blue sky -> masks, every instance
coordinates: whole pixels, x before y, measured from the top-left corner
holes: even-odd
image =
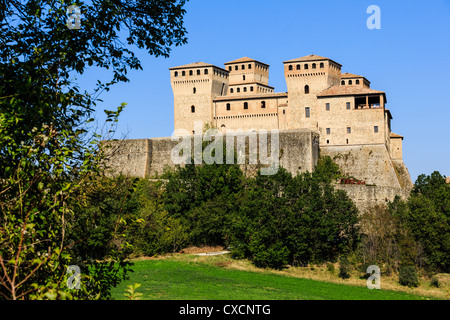
[[[173,48],[170,58],[155,58],[143,51],[135,50],[143,65],[143,70],[129,73],[131,82],[117,85],[100,97],[105,101],[98,105],[99,119],[103,109],[113,109],[122,102],[129,103],[120,119],[117,137],[125,136],[132,139],[171,136],[173,131],[173,96],[170,84],[169,67],[200,61],[223,67],[223,63],[246,56],[262,61],[270,65],[269,85],[274,86],[276,92],[287,92],[283,71],[283,61],[307,55],[312,53],[330,58],[343,65],[342,71],[363,75],[370,81],[373,89],[386,91],[387,105],[393,116],[392,131],[405,136],[403,147],[404,159],[414,182],[420,173],[429,174],[436,170],[450,177],[450,0],[410,1],[348,0],[344,1],[328,0],[303,1],[295,0],[190,0],[186,6],[185,26],[188,32],[188,44]],[[381,30],[369,30],[365,24],[370,15],[365,12],[370,5],[378,5],[381,10]],[[83,87],[90,85],[101,73],[89,72],[78,79]]]

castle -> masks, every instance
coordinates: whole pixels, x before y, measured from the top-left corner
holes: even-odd
[[[386,107],[387,100],[385,92],[371,89],[369,80],[362,76],[341,72],[342,65],[328,58],[315,55],[310,55],[301,58],[284,61],[284,71],[288,92],[278,93],[274,92],[274,88],[268,85],[269,75],[269,65],[246,57],[225,63],[225,69],[209,64],[201,62],[170,68],[172,89],[174,94],[174,129],[186,129],[195,135],[194,122],[200,120],[205,124],[212,124],[223,131],[227,130],[274,129],[284,130],[301,129],[309,129],[320,133],[320,147],[351,145],[385,145],[392,159],[402,160],[402,143],[403,137],[391,131],[392,115]]]
[[[281,155],[279,164],[292,173],[312,171],[320,155],[329,156],[339,165],[344,176],[351,178],[335,186],[345,190],[361,209],[392,200],[397,195],[406,198],[413,185],[402,156],[402,136],[391,132],[392,113],[386,108],[387,100],[385,92],[371,89],[369,80],[363,76],[341,72],[342,65],[328,58],[315,55],[309,55],[300,58],[284,61],[284,71],[288,92],[277,93],[269,84],[269,65],[247,57],[224,63],[224,68],[210,64],[198,62],[170,68],[170,75],[174,98],[174,135],[193,136],[202,134],[204,128],[197,129],[196,122],[215,127],[224,132],[228,130],[279,130]],[[173,137],[118,141],[114,144],[116,152],[110,162],[112,169],[136,177],[151,178],[161,173],[165,167],[174,167],[170,157],[175,144]],[[348,184],[348,181],[357,181],[357,184]]]

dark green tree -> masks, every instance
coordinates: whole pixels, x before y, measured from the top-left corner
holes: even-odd
[[[82,285],[82,290],[68,290],[66,268],[70,264],[78,264],[76,259],[87,262],[93,253],[76,249],[86,238],[77,238],[77,232],[70,232],[71,227],[82,225],[81,216],[87,224],[99,220],[80,208],[90,201],[74,203],[76,198],[84,200],[83,191],[99,176],[104,155],[98,134],[92,135],[89,127],[99,94],[118,82],[128,82],[127,73],[130,69],[142,69],[139,61],[131,49],[135,47],[146,50],[150,55],[167,57],[172,46],[186,43],[186,32],[183,26],[184,0],[163,0],[147,1],[105,0],[81,1],[77,3],[82,13],[80,29],[69,29],[67,25],[67,9],[73,2],[64,0],[27,0],[2,0],[0,4],[0,261],[0,295],[2,299],[59,298],[108,298],[109,288],[124,275],[123,268],[115,269],[117,264],[104,262],[123,262],[122,247],[109,246],[103,254],[103,262],[82,263],[82,274],[101,285],[91,290]],[[99,82],[92,92],[81,92],[74,78],[84,73],[89,68],[111,69],[112,73],[110,82]],[[104,227],[105,233],[96,233],[97,240],[90,239],[90,246],[98,249],[98,243],[104,241],[110,243],[122,235],[121,227],[110,229]],[[107,121],[116,124],[122,105],[115,111],[107,111]],[[95,214],[102,216],[110,207],[99,206]],[[116,205],[113,210],[121,210]]]

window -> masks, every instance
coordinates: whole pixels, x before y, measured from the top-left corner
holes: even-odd
[[[304,68],[306,70],[309,68],[307,63],[306,65],[305,63]]]
[[[248,103],[246,102],[244,102],[244,109],[248,109]]]
[[[196,94],[196,88],[194,86],[193,90],[193,94]]]
[[[238,87],[237,89],[237,93],[240,93],[240,88]]]
[[[329,140],[327,140],[327,144],[329,144]]]
[[[207,75],[208,73],[208,69],[204,69],[204,74]]]
[[[310,118],[310,109],[311,108],[307,107],[305,109],[305,116],[306,118]]]
[[[191,113],[195,113],[195,106],[191,106]]]
[[[312,69],[316,69],[316,63],[313,63],[312,65]]]
[[[174,74],[175,77],[178,77],[178,71],[175,71]]]
[[[182,71],[182,76],[185,76],[186,75],[185,71]]]
[[[347,134],[351,134],[351,127],[347,127]]]
[[[331,128],[326,128],[326,134],[329,135],[331,134]]]
[[[236,64],[235,69],[236,70],[238,70],[238,66]]]
[[[304,89],[304,93],[307,94],[309,94],[309,86],[307,85],[305,85]]]
[[[229,111],[231,110],[231,106],[230,103],[227,103],[226,106],[226,110]]]
[[[234,89],[232,88],[230,88],[230,93],[234,93]]]
[[[229,71],[232,71],[232,66],[229,66]]]
[[[348,83],[348,85],[352,85],[352,80],[349,80]]]
[[[345,81],[343,79],[341,82],[341,85],[345,85]]]
[[[198,68],[197,73],[198,76],[199,74],[200,76],[201,72]]]
[[[324,68],[324,63],[322,61],[320,64],[320,68]]]
[[[291,65],[289,65],[289,71],[292,71],[293,70],[293,66]]]
[[[284,109],[283,109],[283,113],[284,115],[286,110]]]
[[[243,75],[243,81],[247,80],[246,79],[245,75]]]
[[[297,64],[296,67],[297,70],[300,70],[300,64]]]
[[[265,108],[266,106],[266,105],[265,101],[262,101],[261,104],[261,108]]]
[[[252,69],[252,65],[250,64],[248,64],[248,69]]]
[[[189,72],[190,77],[191,76],[193,75],[193,71],[191,69]]]
[[[361,83],[359,82],[361,81],[357,80],[354,82],[358,85]]]
[[[379,126],[374,126],[374,132],[377,133],[379,132],[378,127]]]
[[[251,86],[250,89],[251,92],[255,91],[254,90],[253,86]]]
[[[330,103],[326,103],[326,111],[330,111]]]
[[[351,105],[350,102],[346,102],[346,108],[347,110],[351,109]]]
[[[243,71],[245,69],[245,65],[242,65],[241,68]]]
[[[243,90],[245,92],[247,92],[247,87],[244,87]]]

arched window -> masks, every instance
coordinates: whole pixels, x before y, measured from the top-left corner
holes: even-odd
[[[265,101],[262,101],[261,104],[261,108],[265,108],[266,106]]]
[[[238,66],[236,64],[235,69],[236,70],[238,70]]]
[[[238,87],[237,89],[237,93],[240,93],[240,88]]]
[[[234,93],[234,89],[232,88],[230,88],[230,93]]]
[[[225,129],[226,126],[223,124],[221,125],[221,129]]]
[[[356,79],[355,84],[359,85],[361,83],[359,82],[361,81],[357,80]]]
[[[193,75],[193,71],[191,69],[189,72],[190,77],[191,76]]]
[[[312,69],[316,69],[316,63],[313,63],[312,65]]]
[[[305,71],[306,70],[309,68],[308,64],[305,64],[304,67]]]
[[[324,63],[322,61],[320,64],[320,68],[324,68]]]
[[[300,70],[300,64],[297,64],[296,66],[296,70]]]
[[[204,69],[204,74],[207,75],[208,73],[208,69]]]
[[[230,103],[227,103],[226,106],[226,110],[229,111],[231,110],[231,106]]]
[[[246,79],[245,75],[243,75],[243,81],[247,80]]]
[[[244,87],[243,90],[245,92],[247,92],[247,87]]]
[[[200,76],[201,72],[198,68],[197,73],[198,76],[199,74]]]
[[[348,83],[348,85],[352,85],[352,80],[349,80]]]
[[[182,71],[182,76],[185,76],[186,75],[185,71]]]
[[[252,69],[252,65],[250,64],[248,64],[248,69]]]
[[[251,86],[250,89],[251,92],[255,91],[254,90],[253,86]]]
[[[192,105],[191,108],[191,113],[195,113],[195,106]]]
[[[193,94],[196,94],[196,88],[194,86],[193,90]]]
[[[241,68],[243,71],[245,69],[245,65],[242,65]]]
[[[289,71],[292,71],[293,70],[293,66],[291,65],[289,65]]]
[[[345,85],[345,81],[343,79],[341,82],[341,85]]]
[[[175,71],[174,74],[175,77],[178,77],[178,71]]]
[[[307,94],[309,94],[309,90],[310,92],[309,87],[308,85],[305,85],[304,89],[304,93]]]
[[[244,102],[244,109],[248,109],[248,103],[246,102]]]
[[[232,71],[232,66],[229,66],[229,71]]]

